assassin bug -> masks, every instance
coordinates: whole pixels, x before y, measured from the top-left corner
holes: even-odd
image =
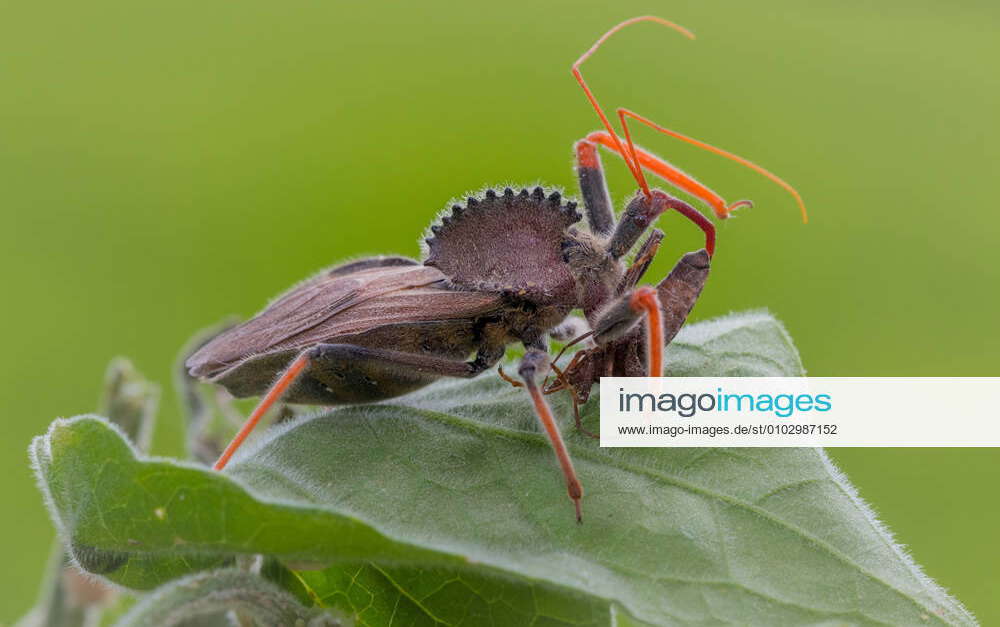
[[[579,66],[618,30],[640,21],[658,22],[692,38],[690,31],[660,18],[646,16],[624,21],[607,32],[572,65],[572,72],[605,127],[575,143],[577,171],[588,229],[579,228],[582,215],[556,191],[503,189],[468,198],[428,229],[422,261],[393,256],[368,258],[332,268],[297,286],[248,321],[218,334],[185,362],[191,375],[222,385],[236,397],[264,396],[213,467],[221,471],[270,407],[278,401],[323,405],[375,402],[410,392],[442,377],[474,377],[498,364],[510,344],[521,343],[526,349],[515,384],[525,387],[553,448],[580,522],[583,490],[544,394],[566,388],[583,401],[600,375],[661,376],[663,349],[683,324],[705,282],[715,247],[715,226],[690,204],[649,186],[643,170],[649,170],[673,186],[705,202],[722,220],[749,200],[728,204],[717,194],[667,162],[635,146],[627,123],[629,119],[751,167],[790,191],[805,211],[798,193],[778,177],[747,160],[658,125],[626,109],[617,109],[624,140],[617,134],[581,74]],[[651,224],[667,209],[680,212],[704,231],[705,248],[684,255],[669,275],[656,286],[636,286],[655,255],[664,234]],[[617,221],[611,206],[597,147],[602,145],[623,159],[640,188]],[[548,337],[564,332],[567,316],[578,308],[590,330],[574,341],[589,337],[594,346],[578,353],[563,372],[548,358]],[[629,265],[624,259],[648,230],[646,238]],[[560,377],[550,386],[542,382],[551,367]]]

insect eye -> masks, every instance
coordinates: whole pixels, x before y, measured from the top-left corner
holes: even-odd
[[[580,246],[579,242],[572,239],[566,239],[561,242],[560,247],[562,260],[567,263],[569,263],[572,256]]]

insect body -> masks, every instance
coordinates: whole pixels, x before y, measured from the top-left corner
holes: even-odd
[[[583,212],[556,192],[541,188],[489,190],[453,207],[428,230],[423,258],[375,257],[334,267],[295,287],[249,321],[219,334],[190,357],[186,365],[192,375],[220,384],[237,397],[264,395],[261,401],[214,467],[221,470],[264,414],[279,399],[294,403],[329,405],[374,402],[410,392],[442,377],[474,377],[495,366],[513,343],[526,347],[515,384],[525,387],[556,454],[580,521],[582,489],[544,394],[568,388],[577,400],[585,400],[599,376],[661,376],[663,349],[681,327],[706,281],[715,244],[715,226],[690,204],[648,186],[642,171],[646,168],[708,203],[720,218],[748,201],[726,204],[721,197],[667,163],[634,146],[625,123],[627,116],[679,136],[624,110],[619,110],[626,140],[619,139],[579,73],[579,66],[611,33],[635,21],[656,21],[680,28],[657,18],[635,18],[612,29],[573,66],[573,72],[607,128],[578,142],[575,149]],[[655,286],[637,286],[659,248],[664,233],[651,227],[658,216],[669,209],[679,211],[705,231],[705,248],[682,256],[672,273]],[[551,366],[547,338],[562,331],[573,310],[581,311],[590,346],[579,352],[551,386],[542,383]],[[598,153],[599,144],[622,156],[641,188],[617,219],[612,210]],[[636,254],[626,261],[642,238]]]

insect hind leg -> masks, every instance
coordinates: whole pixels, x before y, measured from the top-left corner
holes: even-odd
[[[266,393],[214,465],[214,470],[222,470],[270,408],[307,374],[309,385],[321,387],[328,395],[327,404],[364,402],[397,396],[422,386],[438,377],[472,378],[496,363],[503,353],[496,350],[481,350],[474,360],[469,362],[422,354],[372,348],[348,344],[319,344],[303,351],[293,359]]]

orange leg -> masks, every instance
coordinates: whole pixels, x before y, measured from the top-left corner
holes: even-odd
[[[466,362],[423,354],[408,353],[384,349],[376,349],[346,344],[317,344],[300,353],[277,378],[214,465],[214,470],[222,470],[271,407],[282,398],[295,381],[314,363],[339,364],[343,367],[352,365],[363,368],[366,364],[412,370],[439,377],[471,378],[492,367],[500,356],[480,351],[474,361]]]
[[[633,155],[641,167],[653,172],[672,186],[700,199],[711,208],[718,218],[723,219],[730,217],[732,211],[744,206],[751,207],[752,203],[746,200],[736,202],[730,205],[718,194],[711,189],[680,169],[661,158],[631,144],[624,149]],[[618,153],[617,147],[608,133],[603,131],[596,131],[587,135],[586,139],[604,146]],[[626,154],[623,159],[630,159]]]
[[[299,355],[286,369],[262,399],[233,439],[213,466],[213,470],[223,470],[232,456],[243,443],[272,405],[280,399],[290,386],[310,363],[310,357],[308,351]]]
[[[664,346],[663,327],[660,303],[655,287],[643,286],[638,288],[633,292],[629,304],[635,312],[644,312],[647,317],[645,328],[646,332],[647,367],[649,377],[660,377],[663,373],[663,356]]]
[[[556,380],[550,385],[546,385],[548,379],[541,385],[542,393],[547,396],[566,389],[570,395],[573,406],[575,427],[589,437],[599,440],[599,436],[583,427],[580,411],[580,402],[575,390],[569,382],[565,372],[552,362],[549,367],[556,373]],[[525,385],[506,374],[501,365],[498,369],[498,374],[501,379],[516,388],[525,387]],[[580,354],[576,354],[567,368],[567,372],[571,368]]]
[[[623,127],[627,130],[626,117],[631,118],[657,131],[736,162],[764,176],[784,189],[793,196],[799,206],[804,224],[809,220],[804,202],[797,190],[787,182],[763,167],[745,158],[715,146],[660,125],[628,109],[620,108],[617,111]],[[742,200],[725,207],[727,214],[741,206],[753,206],[749,200]],[[720,204],[724,206],[724,201]],[[713,204],[713,209],[717,208]]]
[[[568,493],[574,504],[577,522],[582,522],[582,514],[581,501],[583,494],[582,486],[577,477],[574,467],[551,410],[537,381],[538,375],[548,369],[548,356],[545,352],[533,349],[527,352],[521,362],[519,372],[533,403],[536,415],[545,431],[564,475]]]

